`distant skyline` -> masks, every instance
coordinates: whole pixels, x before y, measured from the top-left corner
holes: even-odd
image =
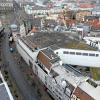
[[[14,1],[21,2],[33,2],[37,0],[16,0]]]
[[[38,2],[39,3],[39,2],[41,3],[45,1],[48,1],[48,0],[14,0],[18,2]],[[93,1],[96,1],[96,3],[100,3],[100,0],[93,0]],[[84,0],[79,0],[79,1],[84,1]],[[92,0],[89,0],[89,1],[92,1]],[[67,2],[68,0],[66,0]],[[50,0],[53,1],[53,0]],[[9,0],[10,1],[10,0]],[[54,0],[55,1],[55,0]],[[77,1],[77,0],[76,1]]]

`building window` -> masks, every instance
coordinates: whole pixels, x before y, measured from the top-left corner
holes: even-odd
[[[100,56],[98,55],[100,54],[96,54],[96,57]]]
[[[91,85],[96,88],[98,86],[97,83],[96,83],[93,81],[89,79],[86,81]]]
[[[58,54],[58,52],[55,53]]]
[[[81,55],[81,53],[80,52],[76,52],[76,55]]]
[[[75,52],[70,52],[70,54],[75,55]]]
[[[45,85],[47,85],[47,77],[45,75]]]
[[[95,56],[95,54],[89,53],[89,56]]]
[[[64,51],[63,54],[69,54],[69,52],[68,51]]]
[[[83,53],[83,56],[88,56],[88,53]]]

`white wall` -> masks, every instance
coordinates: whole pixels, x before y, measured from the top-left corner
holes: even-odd
[[[38,55],[38,51],[37,52],[33,52],[20,40],[18,40],[16,44],[17,44],[17,49],[20,54],[29,66],[29,59],[31,62],[36,61],[37,55]],[[20,43],[18,44],[18,43]],[[19,45],[19,44],[21,44]],[[21,47],[20,46],[21,45]],[[24,48],[22,49],[22,48]],[[21,47],[22,47],[22,48]],[[25,50],[25,51],[24,51]],[[27,52],[27,53],[26,53]]]
[[[21,47],[17,44],[17,49],[19,53],[28,65],[29,65],[29,59],[30,59],[28,55],[23,51]]]
[[[45,84],[45,77],[47,76],[46,73],[37,65],[35,63],[35,66],[37,66],[38,72],[38,74],[37,74],[41,81]]]
[[[63,49],[59,49],[54,51],[55,53],[58,52],[58,57],[59,55],[61,59],[64,64],[69,64],[76,65],[87,66],[92,67],[90,66],[95,67],[100,67],[100,56],[100,52],[96,51],[89,51],[83,50],[71,49],[67,49],[61,48]],[[75,52],[88,53],[99,54],[96,58],[96,56],[90,56],[88,55],[89,56],[79,55],[73,54],[75,55],[69,54],[65,54],[63,53],[64,51]]]

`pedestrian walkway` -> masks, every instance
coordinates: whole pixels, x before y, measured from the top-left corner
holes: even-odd
[[[8,39],[8,35],[6,32],[5,36],[5,39],[3,40],[2,47],[3,51],[2,49],[3,53],[2,51],[4,60],[5,63],[9,62],[9,66],[8,67],[13,78],[15,80],[18,87],[24,98],[24,100],[39,100],[38,96],[36,92],[32,87],[32,90],[28,83],[25,79],[23,75],[18,66],[19,66],[14,60],[9,50]],[[7,30],[5,30],[6,31],[7,33]]]

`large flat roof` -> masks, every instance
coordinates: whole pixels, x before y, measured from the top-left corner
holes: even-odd
[[[34,33],[34,35],[23,37],[20,39],[27,44],[28,44],[29,47],[34,49],[34,46],[32,45],[34,45],[41,49],[46,47],[51,46],[52,49],[63,48],[75,49],[86,50],[91,50],[95,51],[98,50],[84,43],[86,42],[83,41],[75,40],[74,38],[70,38],[70,35],[66,33],[62,33],[52,32],[48,33],[50,32],[41,32],[37,33]]]

